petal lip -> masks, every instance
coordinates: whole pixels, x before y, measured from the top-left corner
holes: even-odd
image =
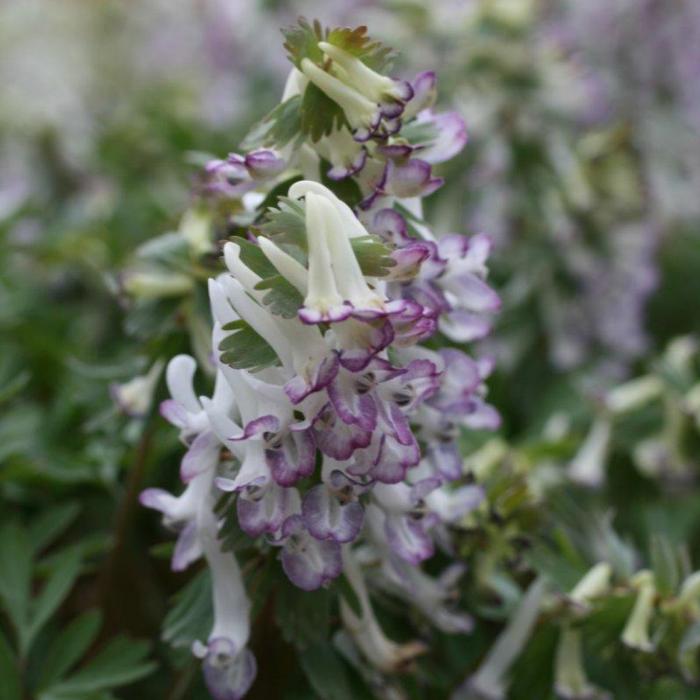
[[[347,543],[355,540],[361,530],[364,518],[364,510],[361,504],[356,501],[341,503],[325,484],[319,484],[306,493],[302,502],[302,518],[309,533],[318,540],[332,540],[339,543]]]
[[[181,461],[180,474],[182,481],[187,483],[199,474],[212,467],[214,462],[218,459],[218,454],[220,447],[218,440],[212,431],[208,430],[199,434],[192,443]]]
[[[209,640],[203,665],[203,673],[206,686],[214,700],[241,700],[248,692],[257,674],[257,664],[254,656],[248,648],[237,650],[233,641],[225,637],[218,637]]]
[[[284,390],[293,405],[297,405],[308,396],[313,393],[324,390],[334,379],[338,371],[340,365],[339,354],[334,352],[322,360],[316,367],[311,377],[308,381],[299,375],[295,376],[284,385]]]
[[[261,437],[265,432],[274,433],[279,432],[281,425],[278,417],[273,415],[263,415],[247,423],[243,432],[239,435],[230,437],[229,440],[234,441],[242,441]]]

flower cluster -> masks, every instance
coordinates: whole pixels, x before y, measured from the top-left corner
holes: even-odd
[[[172,567],[180,571],[203,555],[212,571],[215,624],[207,640],[196,643],[194,653],[203,658],[207,684],[215,698],[242,698],[255,677],[255,660],[246,646],[250,632],[249,605],[234,554],[221,548],[222,520],[215,503],[228,493],[240,529],[252,539],[277,550],[285,575],[303,591],[318,589],[344,573],[360,605],[341,599],[341,619],[359,651],[381,671],[392,671],[421,651],[420,644],[398,645],[384,636],[374,615],[363,574],[363,563],[379,564],[382,586],[407,599],[446,632],[468,631],[470,618],[450,611],[451,590],[462,568],[451,567],[435,580],[417,567],[440,547],[450,549],[449,531],[483,500],[482,489],[465,478],[458,442],[461,428],[496,428],[500,417],[485,401],[485,380],[493,368],[490,359],[476,360],[457,348],[432,350],[421,343],[439,331],[457,343],[485,336],[500,299],[485,281],[490,242],[486,235],[435,237],[423,220],[420,199],[442,184],[431,165],[454,155],[466,143],[464,124],[456,113],[434,114],[435,76],[424,72],[409,84],[376,73],[388,51],[366,37],[364,28],[325,31],[304,22],[285,34],[293,68],[282,103],[248,141],[257,141],[250,152],[209,163],[202,179],[203,194],[220,199],[243,200],[251,226],[223,246],[226,271],[209,280],[215,384],[212,396],[198,396],[194,388],[195,359],[183,354],[171,359],[165,374],[171,397],[161,405],[162,415],[177,428],[187,449],[179,471],[186,488],[179,498],[157,488],[144,491],[141,502],[160,511],[179,531]],[[278,207],[259,212],[249,205],[275,189]],[[333,182],[350,181],[355,196],[343,197]]]

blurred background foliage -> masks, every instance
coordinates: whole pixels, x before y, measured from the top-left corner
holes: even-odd
[[[192,187],[204,155],[234,151],[248,128],[277,102],[288,69],[277,31],[303,13],[333,24],[367,24],[373,34],[402,50],[396,73],[437,70],[441,104],[458,108],[466,118],[471,140],[463,153],[442,167],[448,184],[429,200],[429,216],[442,232],[484,230],[497,240],[491,276],[505,303],[492,340],[483,349],[499,358],[489,397],[505,418],[500,434],[465,434],[464,455],[489,494],[489,511],[465,530],[462,553],[471,569],[462,597],[479,622],[472,637],[436,636],[415,680],[403,682],[405,696],[442,698],[474,669],[520,599],[520,587],[536,573],[547,575],[565,592],[598,560],[618,556],[617,581],[627,581],[641,567],[676,572],[669,591],[700,564],[700,498],[697,487],[700,446],[700,369],[696,334],[700,333],[700,83],[700,8],[690,0],[494,1],[298,2],[203,0],[124,2],[113,0],[11,0],[0,5],[0,493],[0,596],[4,611],[0,634],[0,698],[205,698],[198,672],[186,649],[171,649],[159,636],[169,599],[184,583],[169,571],[160,528],[135,500],[145,485],[175,483],[180,445],[154,408],[165,393],[160,384],[141,419],[121,414],[109,391],[179,351],[205,351],[206,299],[201,289],[213,259],[194,250],[184,211],[196,203]],[[591,678],[618,698],[692,698],[699,635],[685,641],[683,660],[673,658],[677,634],[653,663],[616,643],[632,603],[626,592],[587,619]],[[251,697],[325,697],[311,653],[292,663],[293,632],[274,637],[275,612],[263,593],[253,646],[263,665]],[[557,615],[549,614],[513,670],[512,698],[552,698]],[[165,626],[165,640],[190,639],[186,588]],[[399,638],[407,623],[389,600],[382,621]]]

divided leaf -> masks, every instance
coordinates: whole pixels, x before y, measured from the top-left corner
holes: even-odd
[[[259,228],[260,232],[270,238],[274,238],[276,243],[294,245],[306,251],[307,245],[304,204],[287,197],[279,197],[277,208],[270,208],[266,213],[266,221]]]
[[[233,331],[219,343],[219,349],[222,353],[220,357],[221,361],[235,369],[246,369],[254,372],[279,363],[278,357],[272,347],[244,320],[237,320],[225,325],[224,330]]]
[[[43,699],[54,698],[62,700],[74,699],[89,694],[129,684],[151,673],[155,668],[155,663],[145,661],[149,648],[149,643],[121,637],[116,637],[86,665],[67,679],[53,686],[39,697]]]
[[[306,19],[301,17],[297,25],[281,30],[285,39],[284,44],[289,60],[299,69],[302,61],[306,57],[318,65],[324,64],[325,57],[318,45],[318,41],[325,41],[346,51],[360,60],[375,71],[382,71],[390,67],[396,55],[393,50],[368,36],[366,26],[359,26],[354,28],[344,27],[338,27],[325,30],[317,19],[312,24]]]
[[[289,60],[300,70],[303,58],[308,58],[319,65],[324,61],[324,55],[317,43],[326,39],[327,31],[323,30],[319,21],[315,19],[312,25],[305,17],[299,17],[298,24],[281,30],[285,39],[284,46],[287,52]]]
[[[313,83],[309,83],[305,90],[300,110],[300,126],[301,132],[309,137],[314,144],[324,136],[330,135],[334,131],[348,124],[342,108]]]
[[[374,236],[369,235],[365,237],[359,237],[351,239],[352,247],[364,275],[371,277],[381,277],[389,274],[391,268],[395,266],[397,262],[390,256],[390,250],[381,240]]]
[[[162,639],[173,647],[180,648],[189,648],[196,639],[202,640],[206,639],[213,623],[213,606],[211,592],[211,575],[207,569],[200,572],[173,597],[174,604],[167,614],[163,624]]]
[[[89,610],[70,622],[52,642],[43,660],[39,682],[39,688],[44,688],[56,682],[77,663],[86,652],[95,639],[101,623],[101,613],[97,610]]]
[[[276,148],[281,149],[301,135],[301,117],[302,95],[296,95],[278,105],[250,130],[241,143],[241,149],[248,150],[263,147]]]
[[[264,279],[256,285],[256,289],[262,290],[266,289],[270,290],[262,300],[265,305],[269,307],[269,311],[273,314],[289,319],[296,317],[299,310],[303,304],[303,298],[298,290],[282,276],[278,274]]]
[[[367,26],[359,26],[353,29],[349,28],[334,28],[328,32],[326,41],[346,51],[359,59],[369,67],[379,73],[391,67],[397,53],[389,47],[385,46],[379,41],[371,39],[367,34]]]

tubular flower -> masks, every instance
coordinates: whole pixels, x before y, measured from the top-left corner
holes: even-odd
[[[210,692],[217,698],[241,698],[254,679],[256,663],[248,649],[248,604],[236,559],[222,544],[232,521],[261,556],[273,551],[291,583],[310,592],[345,574],[359,602],[359,609],[349,600],[340,601],[341,619],[358,650],[382,673],[399,669],[424,649],[419,643],[398,644],[384,637],[372,609],[360,549],[378,563],[378,585],[415,604],[418,611],[446,632],[469,632],[472,620],[453,609],[459,566],[434,579],[420,570],[420,563],[434,554],[436,542],[449,547],[451,529],[484,499],[481,486],[465,483],[457,442],[460,429],[497,427],[498,415],[485,401],[485,379],[493,368],[490,360],[475,360],[460,349],[431,351],[420,344],[437,332],[463,339],[482,337],[489,328],[485,316],[498,307],[498,298],[485,282],[488,238],[452,235],[437,238],[422,221],[420,199],[436,188],[430,165],[456,154],[466,139],[460,118],[433,114],[435,75],[422,73],[412,85],[386,77],[341,46],[344,29],[320,35],[303,23],[299,34],[288,33],[286,46],[295,65],[281,105],[255,132],[258,141],[246,156],[233,155],[209,165],[204,179],[227,198],[256,197],[259,202],[275,187],[277,208],[232,215],[228,222],[248,227],[247,235],[235,235],[223,247],[223,270],[209,280],[215,386],[211,396],[197,396],[193,387],[196,362],[185,354],[172,358],[165,373],[171,398],[163,402],[160,413],[177,428],[187,449],[179,471],[186,488],[179,497],[154,488],[144,491],[141,502],[162,512],[167,523],[180,531],[172,568],[181,570],[203,555],[213,572],[214,627],[208,639],[195,644]],[[302,131],[286,141],[281,135],[309,90],[321,107],[301,120]],[[329,179],[351,178],[360,192],[353,202],[318,182],[326,165]],[[432,125],[414,145],[400,135],[400,115],[405,112],[406,122]],[[333,117],[323,113],[331,101]]]

